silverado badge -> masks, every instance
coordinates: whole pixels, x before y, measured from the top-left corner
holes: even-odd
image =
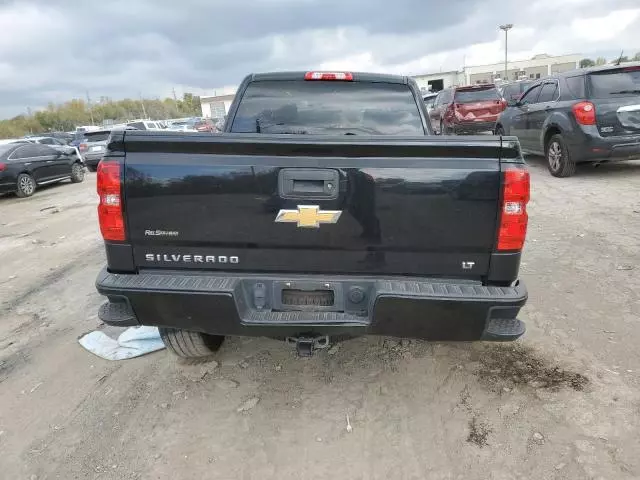
[[[286,223],[296,223],[297,227],[308,228],[319,228],[320,224],[336,224],[341,215],[342,211],[338,210],[320,210],[320,207],[316,205],[298,205],[296,210],[291,210],[283,209],[278,212],[275,222]]]

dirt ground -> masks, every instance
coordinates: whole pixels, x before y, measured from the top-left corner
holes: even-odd
[[[141,358],[117,362],[103,361],[80,348],[76,338],[98,326],[97,310],[102,300],[94,288],[94,278],[105,261],[96,221],[95,174],[89,174],[83,184],[63,184],[43,189],[30,199],[0,198],[0,477],[8,479],[403,479],[596,479],[640,479],[640,185],[640,162],[581,169],[573,179],[552,179],[539,159],[531,158],[532,194],[530,231],[521,275],[531,294],[522,316],[528,326],[526,337],[513,344],[436,344],[369,338],[354,339],[308,359],[298,359],[290,348],[268,339],[229,339],[213,365],[199,366],[181,365],[165,350]]]

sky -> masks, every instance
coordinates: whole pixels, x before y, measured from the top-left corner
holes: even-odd
[[[434,2],[430,0],[111,0],[0,0],[0,118],[6,118],[72,98],[129,97],[161,98],[185,92],[207,95],[231,90],[247,73],[277,70],[332,69],[414,74],[460,69],[464,65],[479,65],[504,60],[504,33],[497,28],[502,23],[514,23],[509,35],[509,59],[527,59],[538,53],[617,56],[622,48],[631,56],[640,50],[640,0],[455,0]]]

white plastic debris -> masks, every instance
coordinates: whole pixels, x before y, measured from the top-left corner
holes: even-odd
[[[106,360],[120,360],[138,357],[165,348],[157,327],[141,326],[139,327],[131,327],[127,329],[118,336],[117,340],[110,337],[101,331],[94,331],[85,335],[79,339],[79,343],[88,351]]]

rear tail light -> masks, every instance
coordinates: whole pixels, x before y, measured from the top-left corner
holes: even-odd
[[[595,125],[596,123],[595,107],[592,102],[584,101],[575,104],[572,108],[575,117],[577,122],[581,125]]]
[[[497,250],[502,251],[514,251],[522,250],[526,235],[528,220],[528,216],[526,207],[530,197],[530,176],[527,168],[515,168],[511,167],[506,169],[504,173],[502,189],[502,200]]]
[[[122,208],[121,187],[121,166],[118,161],[110,160],[103,160],[98,164],[97,173],[97,192],[99,196],[98,215],[101,232],[104,240],[117,241],[124,241],[126,234]]]
[[[0,163],[0,172],[4,171],[5,169],[6,171],[7,165],[5,163]]]
[[[313,80],[334,81],[353,81],[353,74],[348,72],[307,72],[304,78],[309,81]]]
[[[87,146],[88,147],[86,143],[81,143],[79,146],[79,151],[83,151],[87,150]]]

